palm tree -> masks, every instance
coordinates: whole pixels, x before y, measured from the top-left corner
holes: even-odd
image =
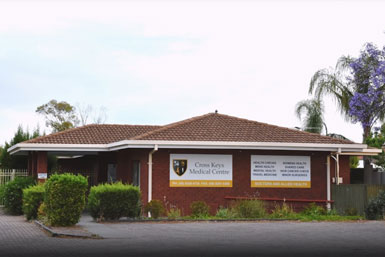
[[[325,125],[325,129],[326,128],[323,117],[323,112],[324,110],[323,105],[321,100],[316,99],[313,99],[309,100],[304,100],[297,103],[295,110],[297,116],[301,121],[301,117],[304,112],[306,116],[303,121],[303,124],[304,130],[309,132],[321,134],[322,130]]]
[[[349,65],[353,59],[349,57],[342,56],[338,61],[335,70],[327,69],[318,70],[313,76],[310,81],[309,94],[314,94],[315,99],[319,101],[326,95],[331,96],[336,101],[339,110],[346,120],[348,121],[350,120],[349,109],[349,103],[354,94],[354,90],[350,84],[346,82],[343,77],[346,73],[348,69]]]

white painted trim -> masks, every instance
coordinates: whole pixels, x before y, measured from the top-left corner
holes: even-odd
[[[155,145],[153,150],[149,153],[148,160],[148,201],[149,203],[152,199],[152,177],[153,155],[157,150],[158,152],[158,145]],[[151,213],[149,211],[148,213],[148,217],[151,217]]]
[[[81,151],[94,152],[99,152],[108,151],[108,149],[107,145],[95,144],[41,144],[23,143],[19,143],[9,148],[8,151],[11,154],[13,154],[20,151],[50,151],[77,152]]]
[[[80,152],[84,151],[91,152],[106,152],[132,148],[142,148],[153,149],[155,145],[158,145],[159,149],[163,148],[172,149],[241,149],[260,150],[286,150],[309,151],[319,151],[336,152],[340,149],[342,153],[348,152],[357,154],[362,153],[363,155],[368,154],[376,154],[382,151],[378,149],[367,148],[367,145],[363,144],[325,144],[303,143],[286,143],[264,142],[234,142],[212,141],[170,141],[148,140],[125,140],[108,144],[43,144],[21,143],[12,146],[8,151],[12,154],[22,151],[44,151],[67,152]]]

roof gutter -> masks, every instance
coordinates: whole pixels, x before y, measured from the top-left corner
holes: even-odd
[[[339,154],[352,155],[376,155],[382,151],[381,149],[368,148],[366,144],[327,144],[305,143],[286,143],[264,142],[235,142],[213,141],[170,141],[148,140],[125,140],[108,144],[42,144],[20,143],[13,146],[8,149],[9,154],[14,154],[20,152],[34,151],[67,152],[106,152],[132,148],[140,148],[153,149],[156,144],[160,150],[162,148],[173,149],[229,149],[262,150],[286,150],[309,151],[341,152]]]

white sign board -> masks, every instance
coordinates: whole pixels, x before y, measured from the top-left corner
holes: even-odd
[[[276,188],[311,188],[310,156],[291,156],[251,155],[251,187]]]
[[[197,154],[170,154],[170,187],[232,187],[232,155]]]
[[[47,173],[38,173],[38,179],[47,179]]]

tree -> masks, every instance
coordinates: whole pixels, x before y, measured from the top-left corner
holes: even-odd
[[[89,124],[89,118],[92,118],[93,123],[96,124],[101,124],[105,123],[106,119],[107,119],[106,108],[102,106],[102,107],[99,108],[99,112],[96,112],[93,106],[89,105],[79,104],[80,103],[76,104],[76,107],[80,122],[80,124],[84,126],[85,125]]]
[[[346,119],[352,121],[353,123],[360,122],[363,128],[363,143],[370,132],[373,125],[378,121],[383,121],[385,116],[385,48],[380,50],[372,44],[367,43],[358,58],[347,57],[343,56],[338,60],[335,70],[327,70],[325,69],[317,71],[313,76],[310,83],[309,93],[314,95],[316,99],[321,100],[324,95],[329,95],[335,99],[340,111]]]
[[[0,145],[0,167],[2,167],[2,162],[1,162],[3,157],[2,157],[4,153],[4,149],[3,146]]]
[[[309,132],[321,134],[322,131],[324,126],[323,111],[324,110],[323,105],[321,100],[317,99],[313,99],[309,100],[304,100],[297,103],[295,111],[297,116],[300,120],[303,113],[306,115],[304,120],[303,121],[304,130]]]
[[[350,156],[349,158],[350,164],[350,168],[353,169],[357,168],[359,164],[359,158],[356,156]]]
[[[373,126],[378,120],[383,121],[385,117],[385,46],[383,50],[377,49],[373,44],[367,44],[365,49],[361,53],[359,57],[351,62],[350,66],[352,70],[352,75],[349,79],[353,85],[358,85],[349,103],[349,114],[352,118],[353,122],[360,122],[364,130],[363,137],[364,142],[369,135]]]
[[[8,153],[8,149],[12,146],[18,143],[40,136],[40,131],[38,126],[31,135],[28,130],[24,131],[21,125],[19,125],[16,132],[15,132],[14,136],[9,143],[5,142],[4,148],[2,149],[0,157],[0,167],[4,168],[23,169],[27,168],[27,163],[28,161],[26,156],[12,156]]]
[[[374,132],[371,132],[367,138],[366,137],[365,143],[369,145],[370,146],[375,147],[381,149],[385,143],[385,124],[384,124],[379,128],[375,128]],[[374,161],[375,159],[376,165],[383,167],[385,170],[385,154],[383,149],[382,152],[377,156],[373,156]]]
[[[78,118],[76,115],[75,107],[64,101],[58,102],[54,99],[45,104],[37,107],[36,112],[40,114],[45,116],[46,120],[46,125],[52,128],[54,132],[62,131],[71,128],[76,127],[79,122]]]

